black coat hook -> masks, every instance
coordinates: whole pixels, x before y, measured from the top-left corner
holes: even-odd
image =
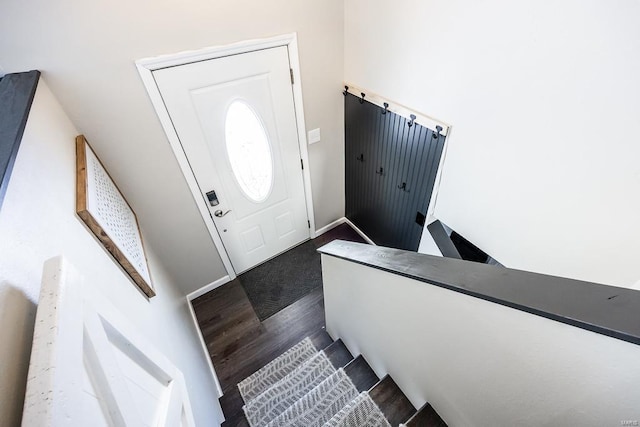
[[[439,125],[437,125],[436,128],[436,132],[432,133],[432,135],[433,139],[437,139],[440,135],[440,133],[443,129],[443,127]]]
[[[382,176],[384,175],[383,171],[383,167],[380,167],[379,170],[378,170],[374,173],[378,174]]]
[[[404,191],[407,192],[408,192],[406,185],[406,182],[401,183],[403,184],[397,186],[399,190],[400,189]]]
[[[362,104],[364,103],[365,93],[361,93],[361,99],[359,100],[361,105]]]
[[[360,156],[356,157],[356,161],[357,160],[361,162],[365,161],[364,160],[364,157],[362,153],[361,152]]]
[[[348,92],[349,88],[349,87],[345,85],[344,88],[346,89],[342,92],[344,96],[346,96]]]
[[[415,115],[411,114],[410,117],[411,120],[408,122],[408,126],[411,127],[414,125],[416,117]]]
[[[385,102],[383,105],[384,105],[384,110],[382,112],[383,115],[387,115],[386,114],[388,110],[389,104]]]

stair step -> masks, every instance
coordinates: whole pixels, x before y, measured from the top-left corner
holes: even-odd
[[[363,357],[360,355],[347,364],[344,368],[345,373],[347,374],[357,388],[359,392],[367,391],[380,380],[375,373]]]
[[[317,353],[317,349],[308,337],[276,358],[237,385],[244,401],[247,402],[261,393],[280,380],[296,368],[308,360]]]
[[[328,421],[323,427],[391,427],[384,415],[371,398],[367,392],[362,392],[352,401],[343,408]]]
[[[234,417],[238,414],[242,414],[242,407],[244,404],[244,402],[238,388],[234,386],[233,388],[225,392],[219,399],[220,404],[224,415],[227,420]]]
[[[321,427],[345,406],[358,396],[358,392],[343,369],[339,369],[336,373],[330,376],[268,424],[267,427]]]
[[[432,406],[427,402],[420,410],[405,423],[405,427],[447,427],[447,425],[437,413]]]
[[[247,423],[242,407],[245,403],[237,386],[233,386],[223,392],[225,393],[219,399],[221,408],[225,418],[229,423],[235,422],[239,419],[243,420],[244,424],[238,424],[238,427]],[[331,348],[335,352],[341,354],[342,351],[339,345],[333,347],[333,340],[324,328],[308,336],[315,348],[319,350],[326,347],[327,349]],[[327,355],[333,364],[337,356],[333,356],[334,360]],[[345,365],[336,366],[337,369]],[[227,425],[237,425],[235,424],[224,424]],[[274,359],[278,356],[274,354]],[[339,342],[343,346],[342,341]],[[350,359],[352,358],[349,352]]]
[[[369,392],[370,397],[376,403],[391,425],[397,425],[408,420],[416,411],[412,404],[389,375],[387,375],[372,388]]]
[[[341,339],[339,339],[332,343],[323,350],[336,369],[346,366],[353,359],[352,355],[344,344]]]
[[[333,343],[333,340],[329,334],[327,333],[324,327],[322,329],[316,332],[309,336],[309,337],[316,348],[319,351],[329,346]]]
[[[237,344],[238,350],[217,362],[216,371],[220,366],[220,372],[225,372],[225,376],[218,377],[225,393],[232,388],[236,388],[237,384],[254,373],[308,336],[318,351],[333,342],[323,326],[310,335],[300,334],[298,326],[286,325],[280,325],[279,323],[285,323],[285,319],[277,317],[279,324],[269,323],[272,318],[267,319],[262,323],[261,332],[257,337],[250,338],[245,343],[244,338]],[[278,338],[280,331],[285,328],[296,329],[295,333],[287,334],[287,338],[283,340]],[[234,365],[233,370],[228,367]]]
[[[329,377],[337,372],[324,352],[320,351],[310,359],[258,396],[246,403],[244,410],[245,415],[250,424],[256,426],[267,424],[309,393]]]

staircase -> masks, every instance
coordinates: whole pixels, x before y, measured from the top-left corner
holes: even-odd
[[[402,425],[409,427],[447,427],[444,422],[428,403],[417,411],[389,375],[380,380],[362,356],[353,357],[341,340],[333,341],[324,330],[308,337],[238,384],[237,389],[219,399],[227,420],[221,426],[282,427],[321,427],[386,427]]]

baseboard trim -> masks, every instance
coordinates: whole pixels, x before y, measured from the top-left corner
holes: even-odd
[[[363,238],[367,242],[372,245],[377,246],[369,237],[356,226],[346,217],[342,217],[317,230],[314,237],[315,238],[333,229],[342,224],[347,224]]]
[[[355,225],[351,222],[348,218],[344,217],[344,223],[348,224],[351,228],[355,231],[366,241],[370,244],[374,246],[377,246],[370,238]]]
[[[230,277],[231,276],[227,275],[223,277],[188,294],[186,300],[191,301],[206,293],[219,287],[231,281]]]
[[[316,231],[314,237],[315,238],[335,228],[340,225],[345,223],[346,219],[345,217],[342,217],[317,230]]]
[[[199,326],[197,318],[190,299],[187,295],[186,301],[189,311],[191,315],[194,326],[205,358],[209,367],[210,373],[214,381],[218,394],[218,398],[222,396],[223,392],[212,361],[203,336]]]

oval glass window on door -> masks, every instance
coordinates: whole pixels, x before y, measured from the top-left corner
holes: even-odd
[[[262,122],[253,109],[243,101],[237,100],[232,102],[227,111],[225,123],[225,139],[228,156],[233,174],[240,188],[247,198],[255,202],[262,202],[269,196],[273,183],[273,163],[270,143]]]

